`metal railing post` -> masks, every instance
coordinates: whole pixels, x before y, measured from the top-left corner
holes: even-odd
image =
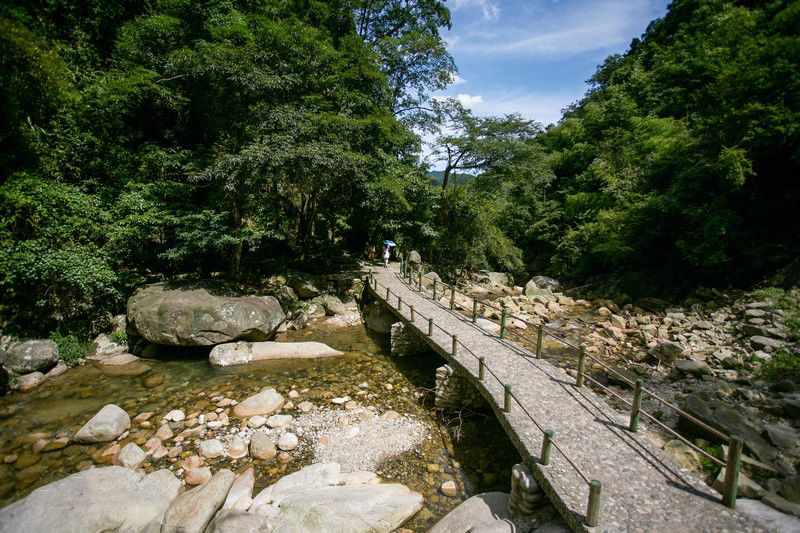
[[[452,334],[452,356],[455,358],[457,355],[458,338],[456,334]]]
[[[432,298],[435,302],[437,299],[437,281],[434,277],[433,284],[433,298]]]
[[[397,309],[402,312],[402,299],[398,294],[397,301]]]
[[[501,339],[505,338],[506,329],[507,311],[506,309],[503,309],[501,314],[500,333],[500,337]]]
[[[421,271],[420,274],[418,276],[418,291],[421,292],[422,292],[422,283],[423,275]]]
[[[410,321],[413,323],[415,320],[415,315],[414,306],[412,305],[410,305]]]
[[[386,300],[388,304],[388,302],[390,294],[390,290],[387,286],[386,291],[386,296],[385,300]]]
[[[640,378],[635,380],[635,386],[631,409],[629,428],[629,431],[634,432],[638,432],[639,414],[641,408],[643,380]]]
[[[455,306],[455,286],[454,286],[452,287],[451,288],[450,306],[450,310],[453,310]]]
[[[541,358],[541,354],[543,335],[543,327],[540,323],[537,328],[536,352],[535,351],[536,358]]]
[[[401,264],[400,262],[401,270],[400,268],[402,276],[405,277],[406,273],[405,268],[405,263],[404,259],[401,259]]]
[[[511,411],[511,394],[512,388],[510,384],[506,384],[504,387],[504,404],[503,411],[507,413]]]
[[[597,526],[599,522],[602,486],[601,482],[597,480],[592,480],[589,485],[589,494],[586,518],[586,525],[593,527]]]
[[[472,323],[476,323],[477,318],[478,306],[478,301],[474,299],[473,303],[472,316]]]
[[[583,384],[583,377],[585,362],[585,347],[581,345],[579,355],[577,375],[576,380],[576,385],[581,388]]]
[[[737,435],[732,435],[729,440],[726,467],[726,471],[723,489],[723,504],[728,507],[735,508],[738,489],[738,479],[739,475],[743,442],[741,437]]]
[[[480,355],[479,360],[478,379],[482,381],[485,377],[485,357]]]
[[[551,445],[554,434],[554,430],[545,430],[539,462],[543,465],[548,465],[550,456]]]
[[[429,337],[433,335],[433,318],[429,318],[428,321],[428,335]]]

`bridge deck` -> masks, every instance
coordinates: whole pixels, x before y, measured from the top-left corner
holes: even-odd
[[[397,300],[393,295],[387,305],[393,313],[412,326],[435,349],[469,378],[489,403],[541,486],[573,530],[598,531],[706,531],[721,532],[762,531],[761,527],[745,515],[722,505],[718,494],[688,471],[676,464],[648,438],[646,429],[640,427],[638,434],[627,431],[628,417],[613,410],[587,387],[579,388],[566,372],[474,325],[467,319],[411,289],[402,279],[396,267],[374,271],[375,278],[384,288],[372,293],[381,301],[385,301],[385,286],[403,299],[402,311],[396,310]],[[503,412],[504,388],[488,371],[483,381],[478,380],[478,360],[461,347],[454,358],[451,353],[452,338],[436,326],[432,336],[428,337],[428,323],[419,314],[434,318],[434,322],[449,333],[458,335],[459,341],[477,355],[485,357],[486,364],[503,383],[511,384],[514,394],[541,427],[555,431],[554,440],[587,476],[603,483],[599,525],[593,529],[584,524],[589,491],[587,483],[557,450],[553,449],[547,467],[537,463],[541,451],[543,435],[514,401],[509,413]],[[413,305],[418,315],[412,324],[407,304]]]

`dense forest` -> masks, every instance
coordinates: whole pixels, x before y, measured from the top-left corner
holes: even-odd
[[[516,115],[480,118],[454,101],[430,97],[447,86],[457,69],[439,32],[450,25],[450,12],[442,0],[137,0],[128,2],[45,0],[35,3],[11,0],[0,6],[0,173],[0,329],[27,334],[91,329],[143,282],[184,274],[251,279],[279,269],[325,270],[343,256],[360,257],[367,246],[391,237],[406,250],[416,248],[444,274],[452,276],[478,268],[502,269],[520,276],[544,272],[576,283],[597,280],[628,294],[680,296],[697,285],[749,285],[800,257],[800,2],[787,0],[678,0],[624,54],[611,56],[597,69],[586,97],[566,110],[561,122],[547,128]],[[433,182],[421,150],[421,132],[433,134],[432,157],[446,168]]]

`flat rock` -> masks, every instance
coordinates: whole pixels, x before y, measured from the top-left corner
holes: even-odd
[[[174,501],[165,514],[161,533],[203,532],[225,500],[229,490],[236,476],[232,471],[224,469],[219,471],[207,482],[189,491],[182,494]]]
[[[497,520],[509,520],[508,510],[509,494],[500,492],[490,492],[473,496],[460,504],[441,519],[427,533],[466,533],[476,528],[492,525]]]
[[[109,404],[105,406],[96,414],[82,427],[78,431],[74,437],[74,441],[82,443],[93,443],[108,442],[115,439],[131,427],[130,417],[124,410],[113,404]]]
[[[263,341],[270,338],[285,319],[285,315],[277,299],[271,296],[235,296],[226,285],[214,282],[202,282],[198,284],[175,285],[157,284],[144,287],[136,291],[127,302],[127,315],[129,323],[144,339],[152,343],[162,345],[209,346],[236,340]]]
[[[249,397],[237,404],[234,408],[234,413],[240,417],[248,417],[256,415],[260,415],[264,416],[269,415],[281,408],[284,404],[285,400],[274,388],[266,388],[257,394]]]
[[[795,517],[779,511],[755,499],[739,498],[736,503],[737,510],[753,518],[769,531],[782,532],[793,532],[800,531],[800,518]]]
[[[221,344],[213,348],[209,356],[210,364],[217,366],[228,366],[245,364],[255,361],[278,359],[290,359],[319,358],[343,355],[343,353],[319,342],[277,342],[267,341],[265,342],[238,342]]]
[[[277,414],[269,417],[266,421],[267,426],[273,429],[285,426],[287,424],[292,421],[293,417],[290,415],[285,415]]]
[[[355,485],[329,486],[310,489],[287,495],[280,503],[280,512],[276,518],[273,533],[295,533],[324,531],[328,533],[371,533],[377,531],[394,531],[422,508],[423,498],[421,494],[411,491],[401,484],[373,484],[371,485]]]
[[[0,522],[3,532],[14,533],[25,533],[49,531],[81,532],[142,531],[152,521],[160,519],[180,490],[182,484],[169,470],[159,470],[147,475],[119,466],[110,466],[85,470],[39,488],[24,498],[0,510]]]
[[[97,364],[103,366],[118,366],[130,364],[140,360],[140,358],[132,354],[128,353],[122,353],[108,357],[107,357],[97,362]]]
[[[59,350],[58,346],[53,340],[46,339],[14,343],[9,347],[4,358],[3,363],[8,369],[21,374],[37,371],[45,370],[55,365],[59,360]]]

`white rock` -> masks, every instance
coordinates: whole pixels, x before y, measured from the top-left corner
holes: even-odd
[[[260,415],[252,416],[248,421],[248,426],[252,428],[259,428],[263,426],[267,422],[266,418]],[[279,416],[278,414],[273,416]]]
[[[283,397],[273,388],[266,388],[257,394],[249,397],[237,404],[234,408],[234,413],[240,417],[248,417],[256,415],[270,415],[282,407],[285,401]]]
[[[163,419],[167,421],[178,422],[185,420],[185,413],[181,410],[176,409],[169,412]]]
[[[125,445],[120,451],[114,459],[114,464],[132,469],[136,469],[146,460],[147,456],[145,452],[138,446],[132,442]]]
[[[266,424],[271,428],[275,429],[276,428],[282,427],[292,421],[293,417],[290,415],[283,415],[277,414],[271,416],[266,420]]]
[[[96,414],[82,427],[78,431],[74,437],[74,441],[82,443],[91,443],[108,442],[114,440],[130,428],[130,417],[124,410],[113,404],[109,404],[105,406]]]
[[[319,358],[343,355],[343,353],[319,342],[279,342],[268,341],[264,342],[236,342],[217,345],[210,351],[209,360],[212,365],[219,366],[227,366],[244,364],[254,361],[277,359]]]
[[[473,496],[460,504],[440,520],[430,529],[428,533],[465,533],[474,529],[492,525],[497,520],[509,520],[507,509],[510,497],[507,493],[495,492],[490,492]]]
[[[181,488],[181,482],[168,470],[162,469],[145,476],[133,470],[118,466],[110,466],[91,469],[77,473],[39,488],[24,498],[0,510],[0,523],[4,533],[24,533],[49,531],[92,532],[119,531],[142,531],[153,521],[161,518]]]
[[[293,450],[297,447],[299,442],[298,437],[294,434],[290,432],[286,432],[280,436],[277,444],[278,448],[284,451],[289,451]]]
[[[337,405],[341,405],[346,403],[346,402],[350,401],[351,398],[348,396],[343,397],[335,398],[331,399],[331,402]]]
[[[204,483],[212,478],[212,473],[210,467],[201,467],[194,469],[190,470],[186,473],[185,480],[188,485],[199,485]]]
[[[217,439],[210,439],[199,442],[198,447],[198,452],[202,457],[209,458],[214,458],[225,454],[225,449],[221,441]]]

